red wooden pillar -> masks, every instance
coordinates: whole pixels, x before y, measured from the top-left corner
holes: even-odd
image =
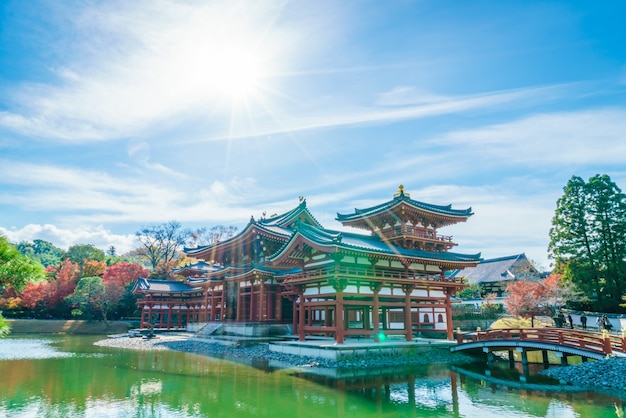
[[[168,303],[168,316],[166,324],[166,328],[169,329],[171,326],[171,322],[173,307],[172,302]],[[160,321],[161,323],[163,322],[161,321]]]
[[[374,339],[375,343],[380,341],[379,334],[380,330],[379,299],[379,294],[381,287],[380,283],[370,285],[371,290],[374,292],[373,300],[372,313]]]
[[[258,319],[256,310],[257,306],[257,302],[255,298],[255,281],[251,279],[250,286],[250,293],[249,312],[247,320],[253,321]]]
[[[453,337],[453,330],[452,317],[451,296],[449,288],[445,293],[446,297],[445,307],[446,311],[446,319],[447,335],[447,339],[452,341]]]
[[[236,320],[238,321],[242,321],[243,316],[242,311],[243,313],[243,307],[245,298],[243,297],[242,296],[242,288],[241,283],[237,283],[237,287],[238,291],[237,296],[237,305]]]
[[[336,293],[336,299],[335,320],[336,330],[335,339],[338,344],[344,344],[344,339],[345,331],[344,316],[343,289],[339,289]]]
[[[225,289],[226,283],[225,280],[222,284],[221,288],[220,305],[221,306],[220,311],[220,320],[224,320],[225,319],[226,305],[226,294]]]
[[[298,313],[298,317],[299,325],[298,323],[299,340],[304,342],[305,338],[305,299],[303,290],[299,290],[299,298]]]
[[[294,297],[292,301],[292,310],[293,314],[292,317],[292,333],[296,334],[296,331],[299,335],[298,323],[299,323],[298,315],[299,317],[298,305],[297,301],[298,299]]]
[[[146,323],[146,324],[149,328],[152,317],[154,302],[152,296],[152,295],[149,296],[148,307],[148,317]]]
[[[204,303],[203,308],[201,312],[201,317],[199,318],[199,322],[207,322],[209,319],[209,315],[210,313],[208,304],[209,298],[209,288],[204,288]],[[211,307],[212,309],[212,305],[211,303]]]
[[[210,321],[215,321],[216,319],[216,315],[215,296],[215,288],[213,287],[210,288],[211,292],[211,304],[210,317]]]
[[[282,298],[283,300],[282,292],[278,287],[275,292],[276,297],[275,300],[275,307],[274,314],[275,312],[274,319],[280,321],[284,320],[283,319],[282,314]]]
[[[263,278],[260,282],[259,291],[259,321],[263,321],[267,320],[267,309],[266,298],[265,285],[265,281]]]
[[[411,294],[414,286],[406,285],[402,287],[405,293],[405,308],[404,306],[405,313],[405,317],[404,324],[406,332],[406,341],[412,341],[412,326],[411,303]]]

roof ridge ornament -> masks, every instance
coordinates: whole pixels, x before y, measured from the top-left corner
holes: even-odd
[[[400,184],[398,190],[393,196],[394,199],[403,196],[410,198],[410,194],[406,192],[405,192],[403,184]]]

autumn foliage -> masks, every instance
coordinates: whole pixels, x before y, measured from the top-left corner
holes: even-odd
[[[540,315],[553,315],[563,302],[563,296],[566,290],[561,281],[561,275],[557,274],[553,274],[540,281],[529,281],[525,280],[512,283],[507,286],[508,297],[504,302],[507,312],[513,316],[531,319]]]

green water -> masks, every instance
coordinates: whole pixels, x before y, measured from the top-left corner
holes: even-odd
[[[580,391],[516,388],[486,381],[476,376],[485,367],[479,364],[463,369],[434,365],[419,368],[378,371],[374,376],[349,376],[342,379],[326,376],[311,375],[304,369],[288,369],[269,371],[234,362],[184,353],[165,351],[134,351],[93,346],[93,337],[35,338],[10,338],[0,340],[0,417],[225,417],[313,417],[481,417],[552,417],[557,418],[580,417],[599,418],[620,416],[624,396]],[[514,374],[510,379],[520,381],[513,370],[503,374]]]

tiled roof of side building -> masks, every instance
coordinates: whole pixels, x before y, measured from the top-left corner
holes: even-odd
[[[389,210],[403,203],[411,206],[417,209],[437,214],[448,216],[466,218],[473,215],[471,208],[463,209],[452,209],[451,205],[436,205],[422,202],[411,199],[407,193],[401,188],[399,193],[396,194],[392,200],[378,205],[363,209],[355,209],[354,213],[350,214],[337,214],[336,220],[342,222],[346,222],[365,218],[379,214]]]
[[[144,278],[138,278],[137,283],[137,287],[141,290],[145,292],[154,292],[181,293],[194,292],[199,290],[199,288],[191,286],[183,282],[178,281],[164,280],[152,280]]]
[[[451,274],[452,276],[465,277],[469,283],[492,283],[526,278],[535,279],[541,278],[541,274],[527,258],[525,253],[485,260],[481,260],[476,267],[470,267],[455,271]]]
[[[472,263],[477,262],[480,258],[480,253],[476,254],[462,254],[451,252],[434,252],[412,249],[408,249],[391,245],[383,240],[377,235],[367,235],[345,232],[333,231],[315,227],[311,225],[298,223],[296,226],[296,233],[316,244],[322,246],[333,246],[345,250],[371,252],[388,255],[396,255],[413,258],[454,262],[468,262]],[[290,244],[294,237],[292,237],[276,254],[270,257],[270,261],[277,258]]]

